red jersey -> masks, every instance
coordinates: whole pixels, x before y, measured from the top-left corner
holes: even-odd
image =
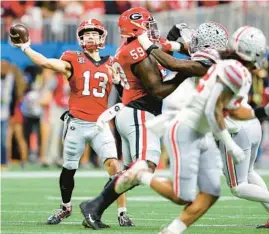
[[[109,74],[106,65],[111,65],[111,56],[104,57],[98,62],[94,60],[89,56],[83,52],[73,51],[65,51],[61,57],[62,60],[69,62],[72,66],[72,72],[71,76],[69,80],[70,89],[69,108],[69,112],[75,117],[87,121],[94,122],[98,119],[99,115],[107,109],[108,100],[108,96],[111,90],[112,84],[112,78]]]
[[[126,42],[120,46],[114,58],[113,62],[113,66],[118,69],[125,83],[122,99],[122,103],[126,105],[131,102],[149,94],[147,90],[144,87],[140,80],[134,75],[132,71],[131,66],[143,60],[148,56],[145,50],[142,48],[137,39],[136,39],[131,42],[127,44]],[[159,68],[163,75],[163,73],[161,65]]]

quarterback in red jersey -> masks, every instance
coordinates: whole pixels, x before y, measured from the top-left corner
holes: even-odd
[[[71,203],[71,197],[74,186],[74,176],[79,164],[80,157],[85,149],[86,144],[89,143],[96,152],[102,158],[105,168],[110,176],[114,175],[120,170],[117,158],[117,152],[114,138],[108,123],[102,131],[97,127],[96,122],[98,118],[107,108],[108,102],[108,98],[114,79],[108,66],[111,65],[112,57],[101,57],[99,53],[100,49],[104,48],[107,32],[102,23],[94,18],[81,22],[77,30],[77,40],[83,51],[68,51],[64,52],[60,59],[50,59],[37,52],[30,48],[30,40],[23,44],[15,44],[15,46],[20,47],[25,54],[36,64],[42,67],[54,70],[66,76],[69,82],[71,90],[69,102],[69,113],[63,116],[64,122],[63,140],[64,144],[63,156],[64,160],[63,168],[60,177],[60,187],[62,198],[61,208],[48,218],[47,224],[57,224],[71,215],[72,208]],[[127,215],[126,202],[125,195],[118,198],[118,219],[120,226],[133,226],[132,222]],[[99,217],[95,217],[95,219],[91,226],[95,229],[104,228],[109,226],[102,223]]]

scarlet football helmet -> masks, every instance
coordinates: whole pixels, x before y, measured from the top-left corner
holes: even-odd
[[[97,48],[95,49],[100,49],[104,48],[107,35],[107,31],[104,27],[104,26],[99,20],[95,19],[90,19],[82,22],[79,26],[77,30],[77,39],[79,44],[83,49],[87,48],[88,49],[92,49]],[[99,35],[99,39],[94,41],[94,43],[91,43],[89,44],[84,41],[83,34],[87,31],[98,31],[100,36]]]
[[[118,21],[118,25],[120,30],[120,33],[122,37],[135,37],[139,35],[139,32],[147,31],[148,33],[149,38],[153,40],[158,40],[160,36],[160,33],[157,26],[157,22],[154,19],[151,13],[145,9],[140,7],[136,7],[138,8],[132,8],[126,11],[121,14]]]

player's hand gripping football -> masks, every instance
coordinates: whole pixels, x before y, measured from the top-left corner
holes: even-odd
[[[23,25],[21,24],[16,24],[12,26],[11,27],[9,32],[10,40],[14,46],[21,48],[22,50],[23,51],[30,46],[31,42],[30,41],[28,29]]]

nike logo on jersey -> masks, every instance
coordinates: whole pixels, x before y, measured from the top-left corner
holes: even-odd
[[[90,222],[94,223],[96,221],[92,219],[91,214],[89,214],[89,218]]]

